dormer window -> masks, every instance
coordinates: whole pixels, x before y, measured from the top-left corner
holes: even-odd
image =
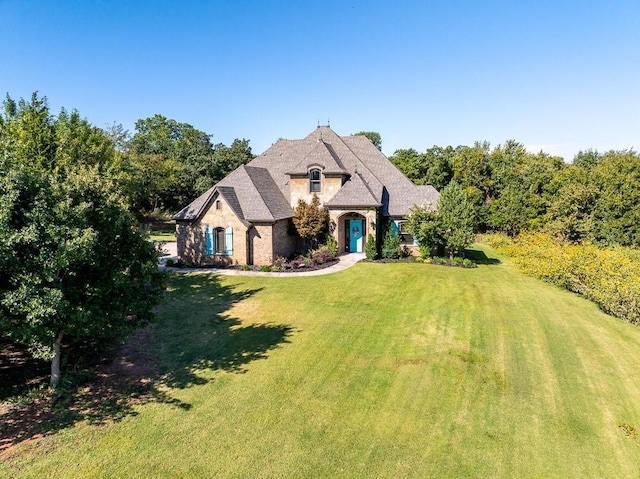
[[[310,192],[314,193],[321,192],[321,170],[317,168],[309,170],[309,184]]]

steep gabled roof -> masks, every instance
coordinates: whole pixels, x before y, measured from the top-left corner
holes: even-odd
[[[307,175],[311,166],[318,166],[322,168],[325,175],[348,175],[349,173],[340,163],[339,159],[331,146],[326,143],[322,140],[317,140],[316,146],[293,168],[286,173],[289,175]]]
[[[362,207],[378,207],[382,206],[382,189],[378,192],[374,193],[370,188],[363,178],[361,174],[356,172],[325,205],[331,207],[345,207],[349,208]]]
[[[432,186],[416,186],[364,136],[339,137],[330,127],[318,127],[302,140],[280,140],[246,165],[238,168],[175,216],[176,220],[195,220],[203,214],[215,194],[221,194],[240,219],[247,222],[273,221],[294,216],[289,202],[290,194],[289,180],[293,176],[306,175],[313,165],[321,167],[325,175],[342,175],[346,180],[341,188],[326,204],[330,207],[382,207],[382,215],[398,217],[408,215],[413,205],[431,205],[435,210],[439,194]]]
[[[431,204],[435,209],[439,194],[432,186],[418,187],[412,182],[383,154],[373,144],[366,136],[356,136],[342,137],[345,143],[356,156],[363,159],[369,172],[383,183],[389,198],[384,205],[383,214],[390,216],[403,216],[410,213],[410,208],[415,205]]]
[[[259,168],[242,165],[174,216],[176,221],[193,221],[200,218],[216,195],[220,194],[241,221],[246,225],[255,222],[272,222],[293,216],[293,211],[288,202],[284,197],[267,170],[263,168]]]

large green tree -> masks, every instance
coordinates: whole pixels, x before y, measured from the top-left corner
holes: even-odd
[[[464,189],[457,182],[451,182],[447,187],[443,189],[438,202],[438,212],[441,224],[443,238],[446,247],[451,257],[462,253],[464,249],[473,243],[475,237],[474,232],[474,219],[476,214],[474,210],[474,205],[469,199]]]
[[[74,112],[68,116],[64,111],[56,117],[50,114],[46,99],[34,96],[31,102],[5,102],[5,112],[0,117],[0,335],[3,339],[26,345],[34,356],[51,360],[51,384],[55,386],[59,383],[62,345],[72,347],[82,342],[107,340],[152,319],[152,309],[162,292],[162,279],[157,267],[157,252],[137,229],[122,195],[118,177],[108,175],[114,156],[114,143]]]
[[[212,144],[210,135],[189,125],[157,114],[151,117],[136,121],[135,132],[128,144],[128,151],[125,155],[130,173],[130,191],[137,210],[148,210],[162,209],[171,211],[179,209],[212,186],[237,167],[250,161],[253,157],[248,140],[235,139],[231,146],[227,146],[222,143]]]

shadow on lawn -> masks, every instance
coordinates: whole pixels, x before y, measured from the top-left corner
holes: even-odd
[[[466,249],[465,252],[465,257],[473,261],[478,264],[487,265],[495,265],[501,263],[499,259],[495,258],[489,258],[484,252],[480,250]]]
[[[111,349],[94,360],[94,366],[81,372],[76,371],[76,383],[52,394],[44,389],[28,398],[16,401],[0,403],[0,461],[9,457],[16,445],[60,430],[82,421],[94,424],[102,424],[137,415],[135,405],[153,402],[166,404],[188,411],[192,406],[172,397],[166,388],[183,388],[208,383],[212,375],[206,371],[224,371],[234,373],[245,373],[247,363],[267,357],[267,352],[287,342],[293,331],[290,326],[271,324],[245,324],[231,315],[231,308],[254,295],[258,290],[235,289],[221,284],[219,278],[213,275],[193,275],[171,277],[163,305],[159,307],[158,323],[138,331],[122,345]],[[12,375],[9,370],[0,371],[0,381],[9,377],[22,378],[18,368],[33,365],[17,355],[11,359],[17,364]]]

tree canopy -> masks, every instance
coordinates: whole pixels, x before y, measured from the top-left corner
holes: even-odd
[[[75,111],[70,114],[63,110],[57,117],[50,114],[46,98],[34,95],[30,102],[21,101],[17,104],[8,98],[0,122],[0,337],[28,346],[34,356],[52,360],[52,385],[56,385],[60,377],[61,346],[65,344],[71,347],[85,341],[105,341],[152,319],[152,309],[162,292],[162,279],[157,267],[157,252],[139,231],[129,210],[118,175],[111,172],[115,158],[115,145],[105,132],[92,126]]]
[[[189,125],[157,114],[151,117],[137,121],[134,134],[125,144],[124,158],[129,172],[129,189],[134,208],[139,211],[152,211],[158,209],[173,211],[180,209],[212,186],[237,167],[250,161],[253,157],[248,140],[235,139],[230,147],[222,143],[212,144],[211,140],[212,136]]]

